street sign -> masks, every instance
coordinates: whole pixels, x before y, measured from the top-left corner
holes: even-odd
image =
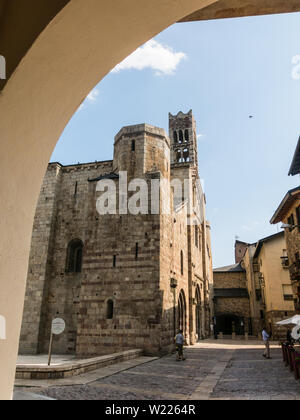
[[[52,334],[57,335],[59,335],[63,333],[65,329],[66,325],[64,320],[62,319],[56,318],[58,319],[53,320],[52,325]]]
[[[51,330],[50,342],[49,347],[48,366],[52,365],[51,364],[52,352],[53,336],[62,334],[65,330],[66,326],[65,322],[63,319],[57,318],[52,321]]]

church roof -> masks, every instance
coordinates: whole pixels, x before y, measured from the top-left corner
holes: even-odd
[[[88,179],[89,182],[96,182],[101,180],[110,179],[119,179],[119,175],[115,173],[110,173],[108,174],[102,175],[94,179]]]
[[[214,269],[213,272],[216,273],[225,273],[230,272],[228,273],[237,272],[245,272],[245,271],[242,267],[241,263],[237,263],[239,264],[236,264],[219,268]]]
[[[299,138],[296,149],[291,166],[289,173],[289,175],[296,175],[300,173],[300,136]]]

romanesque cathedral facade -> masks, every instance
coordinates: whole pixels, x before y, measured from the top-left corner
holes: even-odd
[[[63,318],[66,324],[65,333],[54,338],[53,349],[56,353],[83,356],[102,355],[130,349],[142,348],[146,354],[160,355],[172,350],[176,331],[182,328],[188,345],[209,336],[212,317],[211,291],[213,282],[210,228],[205,215],[205,198],[199,178],[198,169],[196,124],[191,111],[186,114],[169,115],[169,137],[163,129],[144,124],[125,127],[115,136],[113,160],[66,166],[56,163],[49,164],[41,189],[34,222],[27,282],[27,288],[20,343],[20,354],[31,354],[48,352],[51,324],[53,318]]]

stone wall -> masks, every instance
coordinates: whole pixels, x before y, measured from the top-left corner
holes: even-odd
[[[250,306],[250,300],[248,294],[246,276],[246,272],[239,266],[232,266],[232,268],[224,268],[224,271],[214,271],[214,312],[216,319],[217,331],[226,334],[230,334],[233,332],[240,334],[251,332],[250,317],[251,319]]]
[[[217,300],[216,298],[215,309],[215,316],[226,315],[226,314],[249,319],[248,318],[250,317],[249,300],[248,298],[218,298]]]
[[[24,312],[19,347],[21,354],[33,354],[40,351],[41,339],[45,326],[44,313],[45,315],[45,298],[48,294],[48,289],[49,285],[48,280],[53,267],[53,242],[55,235],[55,229],[57,206],[60,193],[61,180],[62,176],[62,167],[58,164],[54,164],[49,166],[48,170],[45,176],[38,202],[33,227],[31,247],[27,280],[27,284],[24,307]]]
[[[247,288],[246,273],[244,272],[216,272],[215,270],[214,275],[214,288],[217,289],[227,289],[236,288],[245,289]]]

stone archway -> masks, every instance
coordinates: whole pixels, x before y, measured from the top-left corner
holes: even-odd
[[[198,337],[198,340],[202,339],[203,335],[202,330],[202,311],[201,298],[201,294],[199,286],[199,284],[196,289],[196,300],[195,313],[196,329],[196,333]]]
[[[245,318],[236,314],[224,313],[226,314],[219,314],[216,316],[217,328],[218,333],[222,333],[225,335],[232,335],[232,333],[242,336],[245,334]]]
[[[178,302],[178,315],[177,319],[178,323],[178,330],[182,330],[184,335],[185,336],[186,336],[187,330],[187,317],[186,304],[186,300],[185,295],[183,290],[180,291]]]

